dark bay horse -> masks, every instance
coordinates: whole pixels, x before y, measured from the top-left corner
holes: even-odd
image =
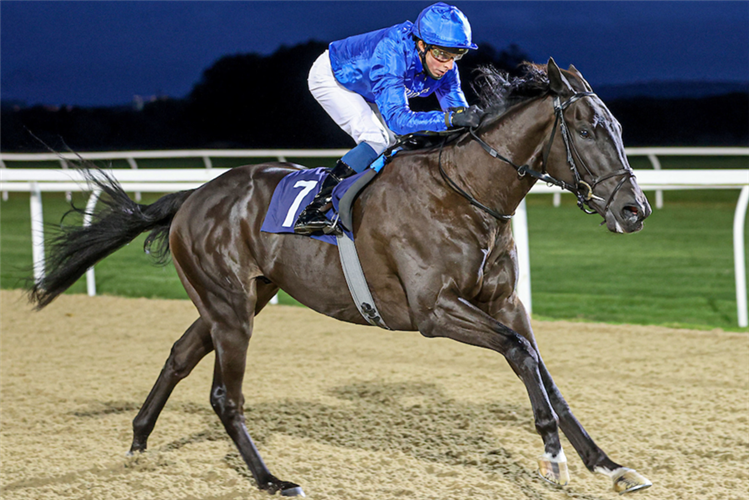
[[[481,126],[445,147],[397,155],[354,204],[354,233],[363,269],[378,309],[387,325],[396,330],[418,331],[426,337],[445,337],[502,353],[527,390],[544,450],[539,459],[540,475],[556,485],[567,485],[569,475],[558,432],[561,428],[589,470],[612,478],[615,491],[626,492],[651,486],[641,474],[611,460],[597,445],[574,416],[542,360],[531,329],[529,317],[515,292],[518,270],[516,251],[506,215],[511,214],[539,178],[575,192],[581,208],[601,215],[610,231],[625,233],[639,231],[651,211],[625,156],[619,124],[574,66],[564,72],[551,59],[546,66],[528,65],[525,77],[510,79],[486,69],[479,85],[486,114]],[[261,489],[289,496],[304,495],[299,485],[275,477],[265,465],[250,437],[244,418],[242,386],[254,318],[281,288],[311,309],[346,322],[365,324],[349,294],[335,246],[301,236],[260,232],[274,188],[283,176],[299,168],[283,162],[235,168],[197,189],[167,195],[150,205],[136,205],[108,175],[92,172],[91,179],[110,196],[88,228],[68,227],[58,236],[46,266],[50,271],[29,293],[38,308],[44,307],[94,264],[147,230],[152,232],[147,240],[171,255],[181,281],[200,316],[175,344],[154,386],[133,423],[134,434],[131,452],[145,452],[148,438],[172,390],[211,350],[216,352],[210,402]]]

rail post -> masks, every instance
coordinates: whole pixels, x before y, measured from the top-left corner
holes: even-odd
[[[34,281],[38,285],[45,276],[45,256],[44,243],[43,220],[43,212],[41,191],[37,182],[31,183],[30,204],[31,225],[32,239],[32,254]]]
[[[744,237],[744,227],[746,216],[747,207],[749,206],[749,186],[744,186],[741,190],[735,213],[733,229],[734,253],[735,276],[736,288],[738,323],[738,327],[745,327],[749,326],[749,320],[747,308],[747,299],[745,254]]]
[[[70,169],[68,163],[63,157],[59,158],[59,163],[61,164],[61,168],[64,170]],[[72,192],[68,191],[66,192],[65,193],[66,201],[71,202],[72,200]]]
[[[554,193],[553,194],[553,206],[555,207],[559,207],[561,204],[561,192],[556,192]]]
[[[516,244],[518,261],[519,273],[516,293],[523,304],[528,314],[532,313],[531,288],[529,246],[526,203],[524,198],[517,208],[512,219],[512,223],[513,237]]]
[[[90,226],[96,204],[101,193],[101,190],[97,188],[93,191],[88,200],[82,222],[84,227]],[[96,287],[94,266],[93,266],[86,271],[87,292],[88,296],[96,296]]]
[[[138,166],[136,161],[134,157],[127,157],[127,161],[131,168],[137,171],[138,167]],[[135,192],[135,201],[140,202],[142,198],[141,192]]]
[[[655,190],[656,200],[655,204],[657,209],[663,209],[663,190]],[[661,170],[661,165],[656,155],[652,153],[647,155],[655,171],[656,170]]]
[[[7,201],[8,199],[8,192],[7,190],[2,192],[2,199],[3,201]],[[1,158],[0,161],[0,169],[4,169],[7,167],[6,166],[3,160]]]

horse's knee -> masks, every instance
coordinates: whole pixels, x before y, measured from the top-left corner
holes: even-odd
[[[447,327],[445,322],[441,320],[436,311],[430,311],[430,314],[424,314],[421,316],[416,318],[416,323],[418,326],[418,330],[421,335],[426,338],[430,338],[449,337],[446,330]]]
[[[194,333],[189,330],[185,335],[174,343],[164,368],[170,378],[176,383],[187,377],[204,356],[214,349],[209,336],[202,336],[198,339]]]
[[[504,353],[505,357],[518,375],[522,377],[522,373],[539,373],[540,358],[535,348],[529,340],[519,334],[513,332],[506,340],[507,347]]]
[[[171,350],[170,355],[165,365],[165,369],[170,377],[176,382],[178,382],[187,377],[191,372],[195,365],[192,361],[191,356],[181,350],[178,341],[173,346]]]
[[[440,337],[438,330],[431,325],[420,325],[418,330],[421,335],[426,338],[435,338]]]

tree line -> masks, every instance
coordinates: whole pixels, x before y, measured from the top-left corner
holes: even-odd
[[[131,107],[65,107],[52,109],[46,106],[18,107],[4,105],[0,117],[0,146],[4,152],[44,151],[48,146],[58,150],[71,149],[75,151],[148,149],[235,148],[343,148],[353,147],[353,142],[327,115],[307,90],[307,74],[313,62],[327,48],[325,43],[311,41],[304,44],[281,48],[271,55],[241,54],[222,57],[204,72],[187,97],[180,99],[165,98],[144,103],[141,109]],[[749,91],[701,98],[664,98],[641,97],[607,100],[607,105],[623,126],[625,145],[630,146],[733,146],[749,144]],[[479,49],[466,55],[459,64],[462,79],[469,103],[477,102],[469,83],[475,68],[488,64],[513,73],[520,62],[530,59],[523,50],[513,45],[500,51],[484,43]],[[414,99],[411,104],[416,110],[438,109],[436,98]]]

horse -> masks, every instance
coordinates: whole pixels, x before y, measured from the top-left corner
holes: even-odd
[[[540,476],[559,487],[569,483],[567,460],[559,439],[559,429],[565,434],[588,470],[609,476],[616,492],[629,492],[648,487],[652,483],[637,471],[614,462],[593,440],[574,415],[541,358],[528,314],[516,293],[519,264],[508,218],[537,181],[553,183],[575,194],[581,209],[601,216],[609,231],[623,233],[639,232],[651,210],[624,153],[621,126],[574,65],[562,71],[551,58],[546,65],[526,64],[522,76],[511,77],[490,68],[483,70],[474,84],[486,112],[478,128],[465,131],[454,141],[396,155],[354,202],[352,231],[372,296],[385,323],[393,330],[418,331],[426,338],[444,337],[501,353],[526,387],[543,451],[538,459]],[[173,261],[180,279],[200,315],[174,344],[157,380],[134,420],[130,453],[144,452],[158,416],[176,385],[210,352],[215,351],[214,372],[209,401],[261,490],[286,496],[304,496],[301,486],[272,475],[252,441],[244,416],[242,387],[254,318],[280,289],[313,310],[345,322],[366,324],[347,288],[335,245],[293,234],[272,234],[260,230],[276,185],[285,176],[304,167],[276,162],[234,168],[196,189],[168,194],[149,205],[135,204],[109,174],[89,169],[90,180],[108,196],[88,227],[67,226],[57,235],[47,262],[48,274],[29,289],[29,298],[40,310],[76,281],[88,268],[148,230],[147,245]]]

